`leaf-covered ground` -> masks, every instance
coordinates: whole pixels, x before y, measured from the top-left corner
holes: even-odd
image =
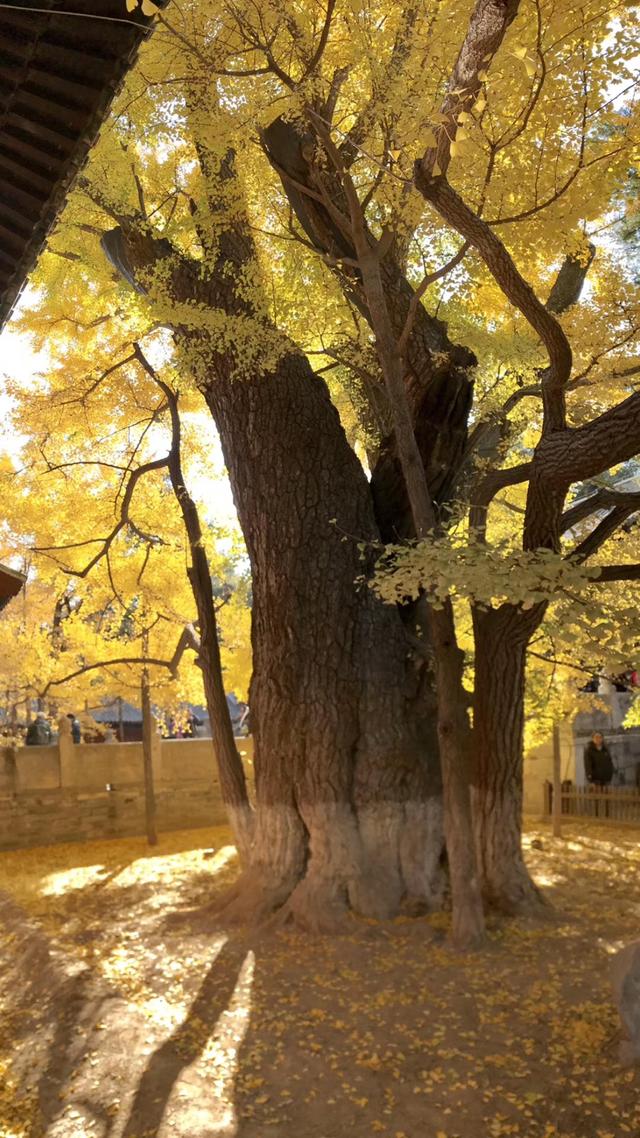
[[[350,938],[312,940],[287,931],[258,936],[224,931],[203,908],[234,878],[237,868],[228,832],[220,830],[165,835],[151,857],[140,839],[62,846],[0,855],[0,1002],[0,1137],[5,1138],[328,1138],[379,1136],[383,1138],[619,1138],[640,1133],[640,1073],[621,1069],[617,1057],[617,1019],[609,996],[607,955],[638,934],[640,913],[639,832],[584,825],[555,842],[543,826],[527,835],[531,868],[556,909],[545,923],[517,920],[493,926],[487,949],[463,959],[447,950],[444,915],[381,926],[357,924]]]

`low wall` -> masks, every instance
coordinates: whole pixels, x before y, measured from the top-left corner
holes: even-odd
[[[523,813],[541,817],[544,813],[544,783],[553,781],[553,739],[550,735],[544,742],[529,751],[524,758],[523,781]],[[572,726],[566,719],[560,726],[561,779],[572,779],[574,775],[574,754]]]
[[[142,743],[74,744],[62,737],[58,744],[46,747],[0,748],[0,850],[64,842],[145,834],[145,822]],[[221,798],[212,739],[163,741],[155,736],[152,747],[158,830],[162,831],[222,824],[227,820]],[[251,739],[237,739],[237,744],[250,777],[253,749]]]

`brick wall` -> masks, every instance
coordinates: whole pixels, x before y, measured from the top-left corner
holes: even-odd
[[[64,736],[56,746],[0,749],[0,850],[72,841],[142,835],[145,829],[142,744],[138,743],[90,745],[74,745]],[[163,831],[223,824],[226,818],[220,795],[212,740],[163,741],[154,738],[153,760],[158,830]],[[250,775],[253,740],[243,739],[237,741]]]

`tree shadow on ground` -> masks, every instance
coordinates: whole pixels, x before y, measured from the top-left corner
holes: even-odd
[[[107,992],[97,993],[90,991],[94,981],[91,971],[87,969],[78,975],[67,980],[56,991],[47,1011],[47,1018],[55,1023],[55,1030],[48,1048],[46,1063],[38,1079],[37,1092],[39,1119],[34,1121],[25,1138],[40,1138],[59,1113],[61,1092],[67,1087],[76,1068],[89,1052],[93,1028],[103,1013],[105,1004],[111,998]],[[86,1099],[81,1102],[102,1124],[102,1138],[107,1138],[111,1130],[111,1120],[96,1102]]]
[[[138,1084],[121,1138],[130,1138],[142,1134],[147,1138],[156,1138],[162,1125],[166,1109],[174,1087],[182,1073],[200,1055],[204,1042],[213,1032],[221,1016],[228,1008],[250,946],[246,938],[239,936],[227,940],[209,967],[190,1006],[188,1014],[176,1030],[152,1054]]]
[[[0,894],[0,920],[4,929],[10,930],[14,938],[12,955],[3,980],[5,1010],[9,1012],[12,1029],[12,1046],[18,1055],[22,1041],[42,1040],[50,1032],[51,1038],[43,1052],[24,1054],[24,1062],[36,1076],[32,1110],[22,1119],[25,1138],[41,1138],[60,1111],[60,1096],[74,1070],[88,1052],[92,1029],[102,1014],[105,1002],[115,995],[88,964],[84,964],[72,971],[62,953],[54,948],[48,937],[35,921],[11,898]],[[102,1136],[107,1138],[112,1123],[97,1104],[88,1101],[84,1104],[102,1123]]]

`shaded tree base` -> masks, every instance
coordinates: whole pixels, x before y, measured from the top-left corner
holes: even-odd
[[[251,863],[214,910],[220,918],[233,924],[278,926],[291,925],[311,933],[333,934],[352,930],[354,917],[385,922],[402,913],[422,914],[442,908],[445,892],[445,876],[441,865],[442,837],[441,804],[434,798],[424,803],[388,803],[368,806],[358,814],[343,803],[326,803],[304,807],[300,816],[292,807],[260,808],[257,813]]]
[[[483,900],[487,909],[504,916],[526,916],[545,915],[552,907],[531,877],[523,861],[522,862],[513,866],[508,876],[500,873],[485,876],[482,885]]]

